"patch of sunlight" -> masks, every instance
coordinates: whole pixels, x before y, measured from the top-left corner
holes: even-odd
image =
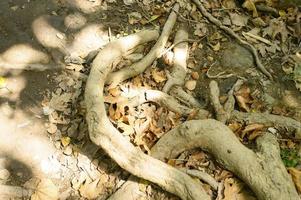
[[[103,25],[97,24],[90,24],[82,29],[76,34],[74,35],[74,39],[72,43],[69,47],[67,47],[68,51],[81,57],[83,57],[87,56],[89,52],[100,49],[102,47],[106,44],[107,44],[109,40],[108,31],[104,29]]]
[[[64,23],[68,30],[69,29],[78,29],[83,27],[87,22],[87,21],[86,17],[81,14],[82,13],[76,12],[71,14],[70,14],[65,17],[64,22]]]
[[[35,115],[31,116],[19,109],[16,109],[8,104],[9,103],[5,103],[0,105],[0,113],[1,111],[0,119],[0,154],[4,154],[9,155],[15,159],[25,164],[30,167],[35,175],[41,174],[41,172],[46,174],[52,172],[59,170],[58,164],[54,162],[49,159],[54,155],[56,150],[49,140],[46,134],[46,130],[43,134],[44,126],[42,121],[34,116]]]
[[[45,53],[41,51],[34,49],[31,45],[27,44],[15,44],[9,48],[1,54],[0,55],[0,66],[5,63],[16,64],[24,64],[24,65],[32,63],[48,63],[50,59],[48,55]]]
[[[187,50],[186,52],[185,48],[178,48],[176,52],[175,54],[174,52],[175,60],[177,60],[177,62],[184,63],[182,62],[186,63],[187,54]],[[183,65],[178,65],[181,66],[186,66],[185,64]]]
[[[15,76],[17,77],[13,77],[5,78],[5,88],[0,89],[0,96],[7,99],[8,100],[14,102],[18,102],[20,98],[20,94],[26,86],[26,79],[22,76]],[[3,111],[0,110],[0,114],[1,112],[3,115]],[[0,119],[0,124],[2,123]]]
[[[67,2],[70,6],[75,7],[81,11],[87,14],[93,13],[99,10],[100,10],[101,7],[104,1],[100,0],[95,0],[91,1],[85,0],[67,0]]]
[[[63,52],[65,52],[66,38],[65,34],[62,32],[53,27],[49,22],[50,16],[41,16],[39,17],[33,21],[32,25],[32,29],[34,34],[37,39],[44,47],[56,48],[60,49]]]

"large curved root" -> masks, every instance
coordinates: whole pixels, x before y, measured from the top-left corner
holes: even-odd
[[[226,168],[231,171],[243,180],[254,192],[259,199],[264,200],[272,200],[276,199],[281,200],[297,200],[299,198],[293,183],[282,162],[279,153],[279,148],[276,139],[273,135],[267,133],[257,140],[257,145],[258,153],[254,153],[239,142],[239,141],[230,129],[222,123],[215,120],[210,119],[206,120],[195,120],[186,122],[165,134],[150,151],[160,160],[164,160],[166,155],[169,155],[168,158],[175,158],[183,151],[194,148],[201,148],[206,150],[210,153]]]
[[[191,200],[200,199],[209,200],[209,196],[206,194],[201,185],[184,173],[158,160],[146,155],[136,148],[125,138],[121,134],[111,123],[106,114],[104,103],[103,90],[105,81],[107,76],[114,67],[117,61],[130,50],[140,44],[156,39],[158,36],[158,31],[142,31],[142,32],[122,38],[114,42],[110,43],[102,50],[101,50],[93,61],[91,71],[87,81],[85,93],[85,100],[87,111],[86,118],[88,125],[90,139],[97,145],[103,148],[114,161],[121,167],[138,177],[143,178],[157,184],[165,190],[170,192],[178,196],[183,199]]]

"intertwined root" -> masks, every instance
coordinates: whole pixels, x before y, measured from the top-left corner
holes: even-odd
[[[108,154],[118,165],[137,177],[143,178],[160,186],[165,190],[178,196],[182,199],[193,200],[207,200],[211,199],[199,183],[183,172],[172,167],[161,161],[165,158],[176,158],[181,152],[194,148],[202,148],[212,154],[219,163],[242,179],[251,188],[258,198],[264,200],[269,199],[294,200],[299,198],[292,181],[281,161],[279,154],[279,148],[275,137],[267,133],[257,139],[257,154],[241,144],[230,129],[223,123],[230,119],[255,121],[261,117],[261,123],[273,124],[278,123],[283,126],[289,126],[298,133],[301,127],[300,123],[292,119],[271,115],[267,117],[262,114],[251,114],[234,111],[233,100],[233,92],[229,92],[229,100],[224,107],[219,103],[219,92],[218,85],[214,82],[210,83],[211,95],[211,101],[215,109],[216,114],[222,122],[212,119],[187,121],[165,134],[151,150],[152,157],[144,154],[127,140],[120,133],[112,124],[106,114],[103,92],[105,82],[119,60],[138,45],[157,39],[159,34],[157,30],[147,30],[131,35],[110,43],[98,53],[92,64],[92,68],[86,85],[85,98],[87,113],[86,117],[89,129],[89,134],[92,141],[105,150]],[[170,108],[185,115],[189,114],[191,108],[178,104],[176,100],[159,91],[142,91],[143,98],[138,97],[138,102],[153,101]],[[123,187],[114,195],[109,199],[127,199],[135,197],[134,193],[127,191],[137,189],[133,176]],[[168,27],[168,31],[163,31],[160,37],[168,37],[172,28]],[[176,14],[172,12],[169,19],[175,20],[172,16]],[[165,23],[170,25],[170,20]],[[157,56],[151,56],[153,60]],[[125,195],[131,193],[130,197]]]

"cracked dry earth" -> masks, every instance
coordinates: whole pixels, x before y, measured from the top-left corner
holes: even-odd
[[[115,37],[129,34],[141,28],[156,25],[162,26],[169,13],[168,9],[173,2],[159,3],[160,6],[145,9],[131,1],[69,0],[19,0],[15,1],[3,0],[0,4],[0,172],[0,199],[107,199],[129,177],[129,173],[123,170],[100,149],[89,140],[87,126],[85,120],[85,108],[83,96],[84,87],[89,71],[89,63],[98,50]],[[264,61],[276,77],[274,83],[268,80],[255,68],[252,54],[224,33],[202,19],[202,23],[188,22],[189,36],[195,40],[190,45],[185,90],[196,97],[202,106],[210,109],[208,86],[211,78],[216,79],[220,87],[222,101],[239,76],[248,80],[238,95],[246,105],[235,105],[245,111],[257,110],[289,116],[297,120],[301,120],[301,96],[294,83],[287,74],[283,72],[279,52]],[[144,151],[148,152],[151,147],[164,133],[187,119],[153,104],[146,104],[134,111],[137,127],[130,127],[124,123],[116,123],[121,132]],[[169,53],[167,53],[141,75],[115,89],[109,90],[107,96],[116,96],[121,91],[129,96],[133,95],[128,88],[141,85],[160,90],[167,79],[165,68],[169,69]],[[211,156],[200,150],[193,150],[184,153],[177,159],[168,161],[169,165],[191,168],[204,168],[213,174],[218,181],[234,175],[222,169]],[[157,186],[141,184],[141,199],[179,199],[161,190]],[[114,105],[107,105],[110,118],[118,121],[123,113]],[[126,65],[140,59],[152,46],[148,46],[121,64]],[[282,145],[285,149],[292,148],[299,151],[300,147],[298,142],[283,138]],[[243,143],[247,144],[251,137],[256,137],[256,127],[252,133],[247,131],[243,135],[238,135]],[[209,185],[204,184],[209,195],[216,196]],[[32,66],[35,70],[23,70],[28,64],[42,64]],[[232,178],[227,186],[235,183],[240,187],[241,183]],[[151,121],[147,131],[143,126],[149,117]],[[238,129],[244,129],[238,124],[231,125]],[[193,20],[202,18],[194,13]],[[230,75],[224,79],[219,76]],[[278,130],[271,128],[271,133]],[[246,186],[247,194],[251,191]],[[292,162],[289,157],[286,162]],[[251,193],[249,198],[254,199]],[[151,9],[152,14],[147,15]],[[198,38],[206,36],[202,40]],[[297,165],[301,164],[299,159]]]

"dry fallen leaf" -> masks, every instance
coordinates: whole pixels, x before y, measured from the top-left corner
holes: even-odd
[[[289,168],[288,170],[292,177],[293,181],[294,182],[296,187],[299,192],[301,192],[301,171],[294,168]]]
[[[31,200],[56,200],[59,198],[58,189],[53,182],[49,179],[42,179],[40,183],[38,185],[35,192],[34,193],[31,197]]]
[[[248,10],[253,12],[253,17],[258,17],[258,13],[255,5],[256,0],[245,0],[245,1],[242,6]]]
[[[101,184],[97,184],[100,182],[100,178],[97,179],[93,181],[88,179],[80,186],[79,191],[82,197],[84,197],[88,199],[94,199],[98,197],[103,191],[105,187]]]
[[[64,147],[68,146],[69,145],[71,140],[70,137],[62,137],[61,139],[61,143],[63,146]]]
[[[244,186],[245,184],[241,182],[237,179],[233,178],[227,178],[224,183],[224,188],[225,186],[224,192],[224,196],[223,200],[256,200],[256,198],[250,194],[245,190],[244,191]]]
[[[235,93],[235,97],[238,103],[239,107],[243,110],[249,112],[250,110],[250,106],[248,105],[252,103],[252,99],[250,93],[251,92],[249,87],[245,86],[243,86],[236,92]]]
[[[287,40],[289,32],[288,31],[286,27],[286,23],[279,18],[276,18],[271,20],[268,27],[263,29],[263,36],[268,35],[273,39],[279,34],[281,37],[281,41],[284,42]]]
[[[165,71],[160,71],[156,68],[154,68],[153,70],[152,68],[151,74],[156,83],[160,83],[167,80],[166,76],[164,72]]]

